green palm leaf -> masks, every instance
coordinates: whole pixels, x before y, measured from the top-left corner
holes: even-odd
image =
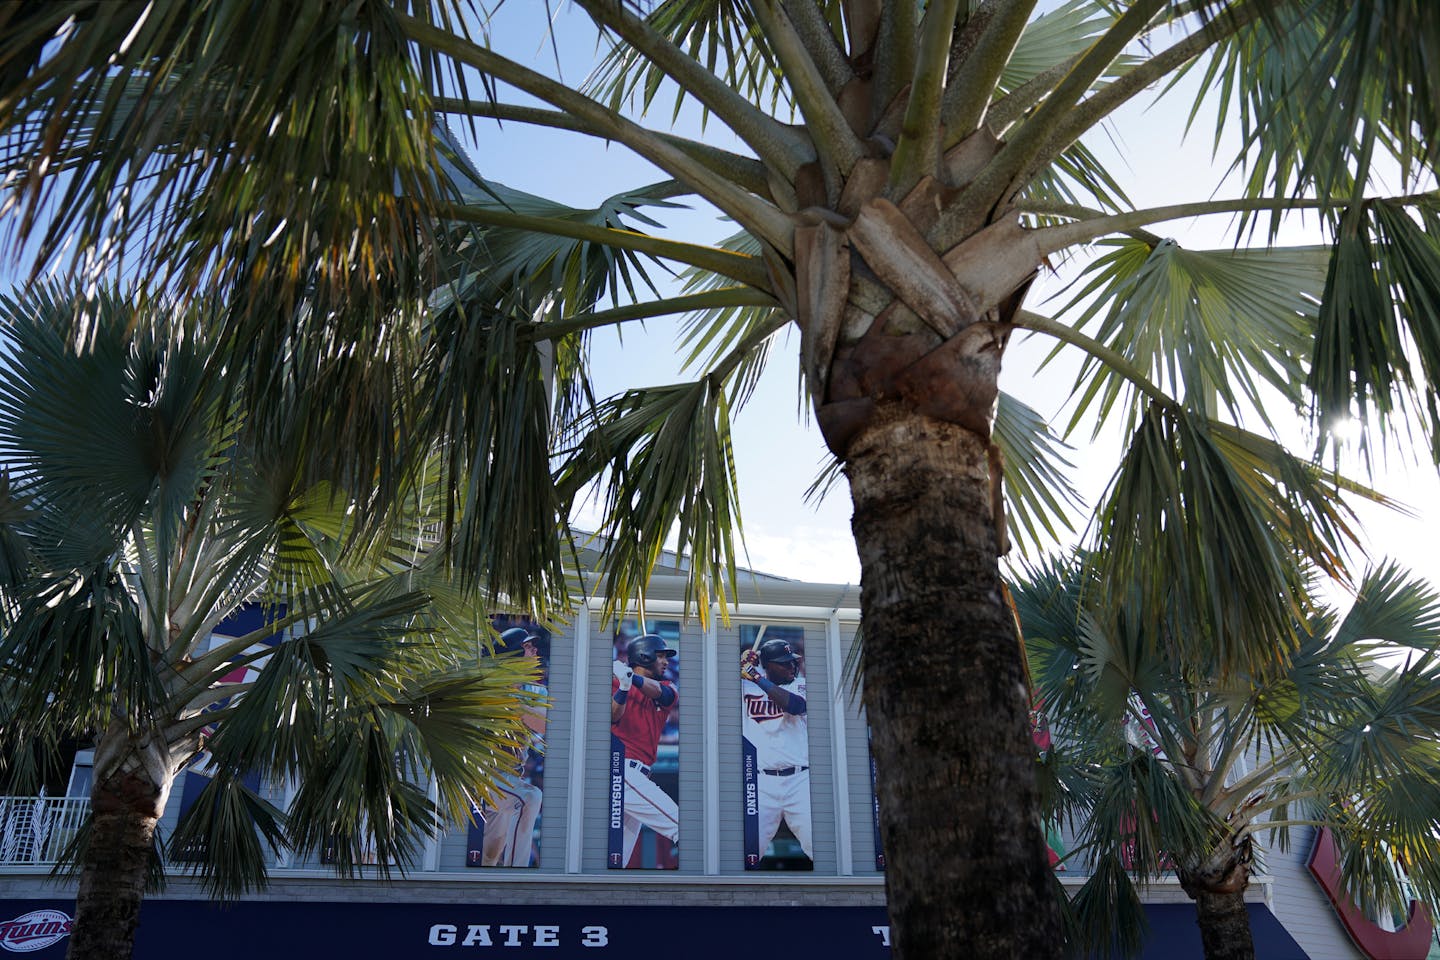
[[[84,248],[133,237],[140,249],[192,283],[211,273],[219,284],[261,274],[279,302],[292,302],[312,276],[333,294],[337,287],[411,274],[427,234],[422,205],[436,198],[428,94],[449,71],[436,56],[417,60],[387,4],[351,9],[323,5],[257,10],[237,0],[164,0],[139,6],[67,2],[30,6],[6,18],[0,57],[6,65],[3,165],[16,180],[20,238],[39,233],[43,260],[52,260],[76,237]],[[464,15],[461,6],[447,3],[411,10],[419,18],[455,27]],[[35,214],[48,207],[42,227]]]
[[[1222,662],[1236,663],[1251,675],[1261,675],[1298,644],[1294,623],[1303,606],[1304,584],[1295,562],[1301,556],[1338,574],[1342,545],[1353,537],[1345,507],[1335,498],[1336,485],[1274,445],[1259,458],[1240,432],[1201,419],[1186,411],[1152,405],[1145,413],[1099,511],[1100,529],[1128,532],[1110,538],[1097,549],[1097,565],[1104,583],[1127,586],[1138,576],[1145,610],[1173,609],[1184,626],[1174,639],[1182,651],[1208,650]],[[1159,635],[1163,625],[1157,620],[1149,625]]]
[[[1089,278],[1066,307],[1082,307],[1075,325],[1082,327],[1100,318],[1095,336],[1147,374],[1153,381],[1185,393],[1188,402],[1202,410],[1226,409],[1233,417],[1254,412],[1264,420],[1268,397],[1260,388],[1268,386],[1299,408],[1309,342],[1324,285],[1322,249],[1189,251],[1168,240],[1154,246],[1136,238],[1102,241],[1112,250],[1085,269]],[[1076,380],[1081,399],[1071,422],[1072,427],[1095,403],[1104,421],[1129,386],[1120,376],[1091,360]]]
[[[724,604],[735,596],[735,556],[732,537],[738,522],[738,494],[729,430],[729,404],[722,386],[713,375],[694,382],[631,391],[601,406],[556,475],[562,503],[569,505],[586,494],[587,485],[599,480],[604,512],[600,533],[609,540],[605,562],[607,602],[621,608],[633,598],[643,597],[645,586],[673,531],[678,549],[694,557],[685,599],[704,617],[713,601]]]
[[[1048,423],[1037,411],[1002,390],[998,397],[993,440],[1000,449],[1003,460],[1008,529],[1023,551],[1027,548],[1038,550],[1061,539],[1061,531],[1073,532],[1072,511],[1080,506],[1080,497],[1068,478],[1071,463],[1066,454],[1071,449],[1052,433]]]
[[[1417,206],[1422,221],[1418,225],[1406,207],[1387,201],[1372,201],[1346,219],[1331,257],[1308,385],[1314,392],[1319,416],[1329,418],[1357,413],[1362,423],[1372,408],[1382,416],[1404,410],[1433,435],[1440,427],[1432,392],[1440,372],[1440,327],[1435,326],[1435,310],[1440,307],[1440,245],[1434,234],[1440,223],[1440,201],[1426,200]],[[1411,369],[1409,352],[1413,347],[1424,379]]]
[[[792,105],[790,95],[770,45],[742,3],[735,0],[665,0],[652,6],[645,15],[648,24],[753,102],[767,105],[772,113]],[[616,41],[601,64],[587,80],[584,89],[618,109],[638,97],[642,111],[647,112],[665,84],[668,75],[634,47]],[[674,113],[678,115],[688,98],[685,86],[675,87]],[[838,21],[838,9],[826,12],[832,22]],[[839,6],[826,0],[829,7]]]
[[[1104,4],[1095,0],[1067,0],[1027,24],[1007,62],[998,85],[999,90],[1007,92],[1084,52],[1114,24],[1115,13]]]

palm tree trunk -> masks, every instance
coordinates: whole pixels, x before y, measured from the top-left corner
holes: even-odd
[[[1201,932],[1205,960],[1254,960],[1255,956],[1248,915],[1242,892],[1216,892],[1198,891],[1195,895],[1197,910],[1197,922]]]
[[[1001,596],[986,441],[970,431],[889,404],[883,406],[850,445],[847,466],[855,509],[852,525],[861,561],[864,639],[864,702],[872,725],[894,957],[899,958],[1045,958],[1061,954],[1060,926],[1038,812],[1034,749],[1028,730],[1028,696],[1014,621]]]
[[[91,796],[92,818],[89,839],[81,861],[75,920],[67,954],[68,960],[130,960],[153,851],[154,832],[170,792],[173,774],[168,750],[154,739],[129,736],[117,723],[97,742],[95,778]]]

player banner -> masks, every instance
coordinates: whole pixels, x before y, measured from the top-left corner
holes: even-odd
[[[286,615],[286,606],[245,603],[213,628],[209,647],[210,651],[228,641],[252,635],[275,623]],[[213,767],[209,749],[203,749],[190,762],[183,773],[179,806],[179,819],[183,820],[188,812],[199,800],[217,772]],[[202,863],[209,860],[208,839],[197,838],[187,842],[173,843],[165,856],[173,862]],[[220,678],[219,683],[239,685],[253,682],[260,672],[253,667],[242,663]],[[246,648],[245,653],[232,658],[232,662],[243,661],[245,655],[278,644],[284,638],[279,631],[268,635]],[[242,777],[244,788],[257,795],[261,789],[261,775],[251,772]],[[227,697],[204,707],[204,713],[217,712],[231,705],[231,699]],[[204,738],[213,736],[214,726],[208,726],[201,731]]]
[[[611,745],[609,764],[607,865],[613,869],[678,869],[679,813],[679,756],[678,645],[680,626],[676,621],[651,621],[646,630],[627,619],[614,634],[610,699]]]
[[[742,765],[744,832],[744,865],[746,870],[813,870],[807,709],[804,664],[804,629],[799,626],[750,625],[740,626],[740,654],[742,726]]]
[[[499,636],[492,655],[528,657],[538,662],[539,683],[524,685],[528,691],[538,693],[544,698],[539,706],[528,708],[523,720],[530,733],[530,740],[523,753],[516,753],[513,772],[497,781],[494,802],[473,808],[467,832],[466,867],[508,866],[513,867],[538,866],[540,861],[540,830],[544,780],[545,738],[548,716],[548,668],[551,633],[525,617],[497,615],[492,618],[492,626]]]

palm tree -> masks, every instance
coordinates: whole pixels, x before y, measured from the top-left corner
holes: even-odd
[[[1272,600],[1304,594],[1283,540],[1332,573],[1349,528],[1324,485],[1271,440],[1266,407],[1314,401],[1318,421],[1343,413],[1416,416],[1432,437],[1440,275],[1435,194],[1377,195],[1382,167],[1431,187],[1440,89],[1427,52],[1440,47],[1440,13],[1426,0],[1074,0],[1042,10],[1038,0],[573,0],[609,53],[592,83],[569,85],[508,56],[478,3],[253,4],[245,0],[163,0],[135,6],[77,0],[14,6],[0,21],[0,107],[15,237],[34,241],[36,265],[76,252],[75,270],[139,263],[176,294],[222,289],[231,308],[223,350],[253,389],[240,393],[253,421],[300,414],[333,443],[306,447],[305,476],[331,476],[383,506],[439,442],[454,487],[444,545],[486,587],[541,604],[563,603],[564,522],[573,500],[600,483],[609,596],[620,604],[639,594],[667,537],[694,554],[692,595],[700,612],[734,594],[736,498],[728,425],[777,339],[795,324],[806,399],[852,495],[869,645],[864,690],[877,758],[896,956],[1048,956],[1058,943],[1027,726],[1022,662],[996,561],[1014,531],[1045,536],[1065,512],[1057,451],[1037,416],[996,417],[999,372],[1013,331],[1035,331],[1085,356],[1077,412],[1124,424],[1132,439],[1102,512],[1103,529],[1131,531],[1103,554],[1110,569],[1178,572],[1191,611],[1218,611],[1197,641],[1254,670],[1294,643],[1292,620]],[[1200,79],[1195,114],[1239,119],[1242,175],[1234,196],[1137,210],[1082,140],[1128,102],[1188,70]],[[536,125],[610,141],[649,161],[667,180],[584,211],[502,189],[458,168],[438,120],[463,117],[487,144],[506,125]],[[689,311],[694,379],[595,400],[587,379],[585,343],[593,330]],[[1024,308],[1026,289],[1044,265],[1101,240],[1108,245],[1074,309],[1051,318]],[[704,245],[664,235],[664,204],[689,197],[711,204],[741,230],[731,242]],[[1186,250],[1150,230],[1177,217],[1234,216],[1255,249]],[[1332,239],[1325,248],[1275,249],[1273,229],[1288,211],[1312,211]],[[723,146],[669,132],[670,92],[728,132]],[[673,296],[643,282],[652,260],[691,269],[689,288]],[[927,650],[923,703],[892,654],[891,645]]]
[[[167,311],[158,303],[139,311],[113,292],[89,299],[44,287],[24,298],[0,300],[0,455],[9,463],[0,512],[6,562],[0,588],[0,756],[27,759],[66,738],[94,740],[95,756],[90,820],[71,851],[80,875],[71,958],[128,958],[143,894],[162,866],[157,828],[177,775],[192,767],[211,779],[169,840],[171,850],[188,850],[208,889],[227,897],[264,883],[267,851],[337,846],[336,867],[349,874],[370,855],[382,872],[412,864],[423,842],[442,824],[458,822],[501,772],[503,750],[526,741],[517,686],[531,671],[506,657],[477,660],[482,627],[449,590],[422,591],[435,577],[424,562],[338,563],[347,502],[334,491],[297,485],[294,451],[301,434],[262,444],[239,420],[216,373],[207,317],[199,308]],[[265,610],[264,624],[234,639],[211,638],[220,622],[249,602]],[[289,810],[278,810],[251,788],[254,778],[297,785]],[[23,761],[0,771],[0,783],[23,790],[34,766]],[[73,348],[82,323],[88,350]]]
[[[1078,824],[1074,855],[1090,858],[1095,870],[1072,904],[1084,943],[1138,950],[1145,925],[1133,885],[1172,869],[1195,905],[1207,959],[1238,960],[1255,956],[1243,894],[1260,857],[1256,839],[1268,835],[1285,847],[1291,830],[1302,825],[1330,830],[1341,849],[1341,873],[1350,895],[1369,910],[1404,908],[1410,899],[1396,866],[1401,863],[1415,893],[1433,909],[1440,901],[1440,685],[1440,593],[1392,564],[1369,570],[1344,616],[1318,602],[1303,616],[1300,646],[1277,668],[1260,675],[1226,670],[1218,658],[1181,654],[1173,637],[1187,626],[1175,619],[1163,635],[1147,634],[1143,616],[1096,608],[1084,564],[1073,559],[1034,567],[1014,590],[1034,670],[1036,692],[1056,740],[1045,765],[1054,778],[1052,814]]]

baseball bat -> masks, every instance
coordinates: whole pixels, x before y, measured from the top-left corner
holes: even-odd
[[[768,628],[768,624],[762,624],[757,632],[755,639],[752,644],[751,651],[757,651],[762,641],[767,628]]]

